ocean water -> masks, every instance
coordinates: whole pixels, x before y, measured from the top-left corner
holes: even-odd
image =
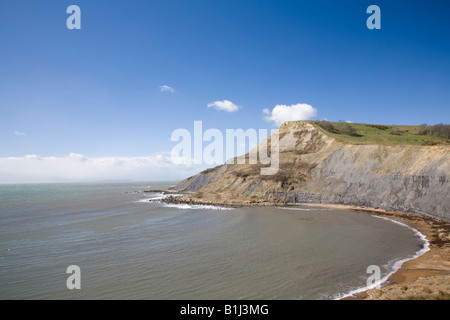
[[[148,182],[142,183],[52,184],[0,185],[0,299],[334,299],[364,288],[371,273],[366,272],[370,265],[379,266],[384,279],[404,262],[425,251],[427,244],[418,232],[404,225],[364,213],[323,208],[301,207],[228,208],[209,206],[169,205],[147,200],[160,199],[164,196],[149,189],[166,189],[171,183]],[[81,289],[68,290],[66,283],[70,274],[66,273],[69,265],[77,265],[80,269]]]

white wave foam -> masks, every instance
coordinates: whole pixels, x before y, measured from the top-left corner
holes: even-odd
[[[331,210],[333,209],[318,207],[311,208],[293,207],[277,207],[275,208],[286,210],[303,211],[326,211]]]
[[[287,210],[302,211],[310,211],[314,209],[304,208],[288,207],[275,207],[278,209]]]
[[[389,261],[386,266],[392,268],[390,273],[378,281],[371,285],[355,289],[347,293],[339,295],[333,299],[338,300],[347,297],[352,296],[358,293],[375,288],[380,286],[388,280],[390,276],[400,269],[402,265],[406,262],[417,258],[424,254],[430,250],[429,246],[429,242],[423,234],[414,228],[406,224],[390,218],[373,215],[373,217],[382,219],[387,220],[400,225],[409,229],[424,242],[422,249],[418,250],[414,255],[408,257],[397,261],[393,260]]]
[[[181,209],[197,209],[216,210],[234,210],[234,208],[225,207],[209,205],[201,205],[181,204],[172,204],[168,203],[170,204],[164,204],[164,207],[171,207]]]
[[[136,201],[137,202],[156,202],[160,201],[169,197],[176,197],[183,196],[183,194],[170,194],[158,193],[154,193],[156,194]]]
[[[146,203],[151,202],[158,203],[163,205],[163,207],[169,207],[181,209],[196,209],[219,210],[234,210],[234,208],[210,205],[199,205],[183,204],[179,204],[165,203],[161,200],[163,200],[170,197],[179,197],[185,195],[183,194],[173,194],[155,193],[154,195],[135,201],[137,202]]]

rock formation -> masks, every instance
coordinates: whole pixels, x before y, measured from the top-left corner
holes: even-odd
[[[198,203],[210,203],[234,205],[268,205],[290,203],[310,203],[341,204],[423,214],[450,220],[450,146],[446,145],[429,146],[413,145],[357,145],[343,143],[331,137],[313,123],[305,121],[285,122],[279,129],[279,170],[275,175],[260,175],[261,164],[225,164],[202,172],[181,182],[171,192],[188,193],[176,200]],[[258,147],[249,152],[257,152]],[[270,145],[271,136],[267,140]],[[249,157],[249,153],[241,157]]]

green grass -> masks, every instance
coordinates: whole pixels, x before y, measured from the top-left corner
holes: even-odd
[[[450,144],[450,140],[442,137],[427,135],[421,135],[415,134],[420,126],[400,125],[390,126],[355,123],[350,124],[355,130],[356,134],[352,136],[335,132],[330,132],[317,125],[317,121],[311,121],[317,128],[326,134],[342,142],[352,144],[368,144],[391,145],[400,145],[404,144],[411,145],[435,145]],[[339,126],[339,123],[335,122],[329,122],[335,127]]]

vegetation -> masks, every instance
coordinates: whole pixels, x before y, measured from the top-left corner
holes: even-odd
[[[422,135],[429,135],[441,137],[448,139],[450,138],[450,125],[441,123],[440,123],[433,126],[428,126],[427,124],[423,124],[418,127],[416,131],[417,134]]]
[[[381,130],[385,130],[389,129],[389,127],[384,125],[379,125],[367,124],[368,127],[371,127],[376,128]]]
[[[400,135],[401,133],[401,131],[396,127],[392,127],[390,131],[390,134],[393,135]]]
[[[450,125],[440,124],[429,126],[425,124],[419,126],[391,125],[383,125],[339,122],[330,122],[323,120],[321,121],[313,121],[311,122],[328,135],[342,142],[353,144],[371,144],[392,145],[407,144],[432,146],[435,145],[450,144]]]
[[[351,124],[344,122],[338,122],[336,126],[338,130],[341,134],[343,134],[351,136],[355,136],[357,135],[355,130]]]
[[[342,121],[334,124],[325,120],[321,120],[316,122],[319,126],[330,133],[343,134],[352,136],[357,135],[355,130],[351,124]]]
[[[337,133],[337,131],[334,127],[332,123],[325,120],[320,120],[322,121],[316,121],[317,126],[318,125],[325,130],[331,133]]]

